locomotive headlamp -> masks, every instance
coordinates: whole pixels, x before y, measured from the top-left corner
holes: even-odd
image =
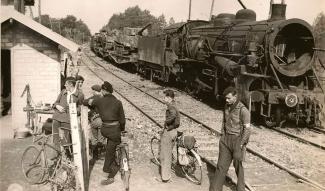
[[[285,102],[288,107],[292,107],[296,106],[298,102],[298,98],[296,94],[292,93],[291,93],[287,95],[286,94],[285,101]]]

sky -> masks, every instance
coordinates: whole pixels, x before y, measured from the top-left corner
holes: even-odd
[[[41,14],[47,14],[55,18],[62,18],[68,15],[73,15],[82,20],[87,24],[92,34],[99,31],[104,25],[108,23],[110,17],[115,13],[122,13],[126,8],[138,5],[142,10],[146,9],[150,11],[154,16],[158,16],[164,13],[167,23],[172,16],[176,22],[185,21],[188,19],[189,7],[189,0],[41,0]],[[305,20],[312,25],[314,20],[320,12],[325,13],[325,0],[286,0],[287,7],[286,18],[299,18]],[[199,19],[208,20],[209,17],[212,0],[192,0],[191,19]],[[255,11],[257,15],[257,20],[264,20],[268,18],[270,0],[242,0],[246,7]],[[241,7],[237,0],[215,0],[213,10],[213,14],[225,13],[226,12],[235,14]],[[35,5],[33,9],[34,16],[38,16],[37,8],[39,0],[35,0]],[[274,2],[279,3],[282,1],[280,0],[274,0]]]

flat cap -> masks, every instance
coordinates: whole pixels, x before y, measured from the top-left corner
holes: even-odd
[[[76,81],[80,81],[78,80],[83,81],[84,81],[84,79],[81,75],[77,75],[76,77]]]
[[[71,81],[76,82],[76,79],[74,77],[70,76],[71,77],[68,77],[64,80],[67,81]]]
[[[113,88],[111,84],[109,82],[105,81],[104,82],[101,87],[102,89],[107,91],[111,93],[113,93]]]
[[[100,92],[101,90],[101,86],[96,84],[96,85],[91,86],[91,89],[95,91]]]

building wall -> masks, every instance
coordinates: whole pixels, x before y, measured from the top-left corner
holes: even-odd
[[[27,121],[26,112],[23,111],[23,107],[26,107],[26,98],[27,94],[21,97],[26,85],[29,84],[30,86],[30,91],[33,102],[32,103],[33,105],[41,102],[44,103],[54,103],[55,100],[60,91],[60,63],[56,60],[55,60],[30,46],[23,44],[19,44],[11,48],[12,74],[11,84],[12,88],[12,105],[13,129],[17,128],[24,127]]]
[[[33,103],[31,104],[36,104],[42,101],[44,103],[53,103],[60,91],[60,50],[57,43],[56,43],[35,31],[14,20],[11,23],[9,20],[2,23],[1,28],[1,48],[11,50],[11,80],[12,120],[13,129],[17,128],[24,127],[27,121],[26,112],[23,111],[23,107],[26,107],[26,94],[22,98],[20,97],[26,85],[29,84],[30,86]]]
[[[60,49],[58,48],[58,44],[40,34],[33,30],[14,20],[13,20],[11,24],[10,21],[6,21],[2,23],[1,30],[1,48],[4,49],[9,49],[17,45],[18,44],[25,44],[55,60],[60,61]]]

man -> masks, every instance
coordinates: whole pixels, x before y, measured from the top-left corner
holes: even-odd
[[[102,124],[102,121],[95,107],[88,104],[90,99],[97,99],[101,97],[102,97],[101,90],[101,86],[99,85],[94,85],[91,87],[93,96],[83,101],[83,105],[88,106],[89,110],[90,109],[88,113],[88,119],[91,129],[91,134],[92,136],[91,141],[91,145],[90,147],[92,151],[93,157],[93,161],[98,159],[98,151],[105,139],[101,134],[100,132]]]
[[[59,149],[59,138],[63,140],[63,142],[67,142],[71,143],[71,138],[70,131],[68,130],[63,130],[58,127],[63,127],[69,129],[70,129],[69,103],[76,103],[77,105],[77,111],[80,115],[80,106],[82,103],[83,99],[83,95],[82,95],[76,91],[76,83],[75,78],[71,77],[67,77],[65,83],[65,87],[58,96],[57,99],[53,105],[54,109],[54,113],[52,117],[53,121],[52,126],[53,142],[56,148]]]
[[[77,66],[80,66],[81,65],[82,53],[80,46],[77,51]]]
[[[162,181],[166,183],[170,180],[171,176],[172,153],[172,151],[177,134],[177,130],[175,130],[179,127],[180,123],[180,117],[179,112],[175,105],[174,96],[175,98],[174,92],[171,90],[165,90],[164,92],[165,96],[164,100],[167,107],[166,114],[166,118],[163,132],[161,136],[160,154],[161,168],[161,175]]]
[[[76,78],[76,93],[80,94],[81,100],[83,101],[85,96],[84,95],[83,90],[82,92],[82,87],[84,82],[84,78],[80,75],[77,75]],[[78,119],[80,122],[81,118],[80,120],[81,113],[78,113]]]
[[[233,87],[229,87],[225,89],[223,94],[226,100],[226,104],[224,112],[224,117],[222,131],[222,135],[219,142],[219,156],[216,170],[215,175],[215,181],[211,183],[210,187],[210,191],[221,191],[224,183],[227,172],[233,159],[233,165],[234,165],[237,177],[237,191],[245,191],[244,173],[244,169],[242,163],[244,156],[245,148],[248,142],[250,134],[251,129],[250,124],[250,114],[248,110],[243,103],[238,100],[237,90]]]
[[[76,82],[77,80],[76,84],[77,82],[77,89],[81,91],[83,90],[81,89],[84,82],[84,80],[83,76],[79,75],[76,76]]]
[[[114,182],[114,178],[119,169],[119,167],[115,160],[115,156],[116,146],[121,143],[121,131],[125,131],[125,116],[123,108],[121,101],[117,100],[115,96],[112,95],[113,91],[112,85],[105,80],[101,87],[102,91],[103,97],[95,99],[89,99],[89,105],[94,106],[97,110],[103,123],[101,130],[102,135],[107,138],[107,142],[105,158],[103,169],[104,173],[109,173],[108,178],[100,182],[102,185],[106,185],[110,184]]]

